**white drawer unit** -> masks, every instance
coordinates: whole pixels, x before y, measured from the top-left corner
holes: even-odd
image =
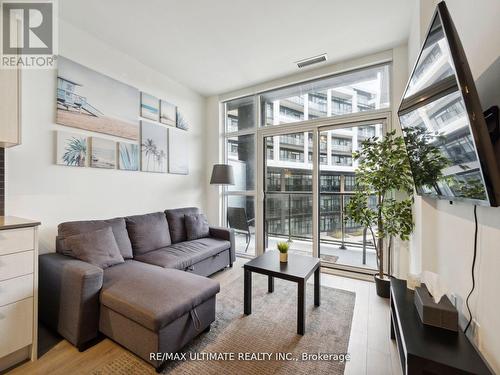
[[[34,250],[0,256],[0,282],[5,280],[33,273],[34,267]]]
[[[0,217],[0,373],[20,361],[27,359],[36,360],[37,344],[37,321],[38,317],[37,310],[38,298],[37,294],[38,286],[38,242],[37,238],[38,222],[12,217]]]
[[[0,340],[0,357],[3,357],[33,343],[33,298],[29,298],[24,300],[1,307],[0,308],[0,332],[2,332],[2,337]]]
[[[0,281],[0,307],[19,301],[26,299],[33,296],[33,274],[28,274],[28,275],[17,277],[4,281]]]
[[[34,249],[34,232],[32,228],[19,228],[21,229],[4,230],[0,232],[0,255],[10,254],[16,252],[20,252]]]

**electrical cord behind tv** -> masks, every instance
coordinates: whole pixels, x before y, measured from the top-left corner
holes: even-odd
[[[466,334],[468,329],[472,322],[473,318],[469,303],[469,300],[475,288],[475,267],[477,252],[477,238],[478,232],[477,209],[477,205],[474,205],[474,218],[475,222],[474,241],[474,249],[471,276],[472,274],[472,287],[468,295],[466,300],[466,304],[469,314],[470,317],[467,325],[464,331],[465,335]]]

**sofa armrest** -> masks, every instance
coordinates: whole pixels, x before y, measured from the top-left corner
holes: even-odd
[[[97,266],[60,254],[52,253],[39,256],[39,304],[40,318],[42,322],[59,333],[70,342],[81,349],[84,344],[98,336],[99,320],[99,295],[103,282],[103,270]]]
[[[217,238],[229,241],[231,243],[230,254],[230,266],[236,261],[235,248],[235,237],[234,230],[229,228],[219,227],[211,227],[213,226],[209,227],[209,232],[211,237]]]

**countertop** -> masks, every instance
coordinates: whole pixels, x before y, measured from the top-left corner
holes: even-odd
[[[22,218],[11,216],[0,216],[0,230],[13,229],[28,227],[32,227],[37,226],[41,224],[40,222]]]

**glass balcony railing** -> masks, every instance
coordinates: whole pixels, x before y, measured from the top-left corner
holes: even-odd
[[[332,150],[335,151],[348,152],[352,152],[352,144],[350,145],[344,145],[336,144],[332,144]]]
[[[297,240],[312,239],[312,215],[313,209],[312,192],[290,192],[268,191],[265,197],[265,222],[266,236],[285,238],[290,241]],[[321,243],[337,244],[342,247],[349,246],[362,247],[367,245],[366,234],[363,227],[351,221],[345,221],[345,206],[353,192],[320,192],[320,223]],[[373,244],[369,242],[368,247],[373,248]]]

